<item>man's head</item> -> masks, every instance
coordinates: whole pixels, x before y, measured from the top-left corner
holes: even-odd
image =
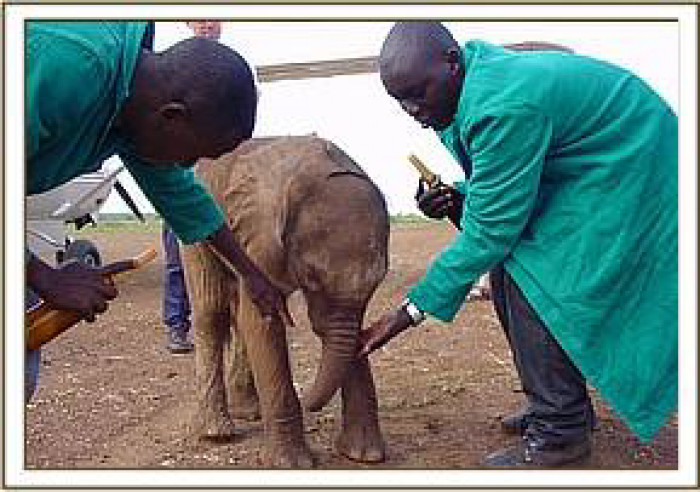
[[[459,45],[443,25],[437,22],[400,22],[393,26],[383,44],[379,59],[379,67],[381,79],[388,93],[400,103],[403,109],[423,126],[439,130],[446,128],[452,121],[457,110],[464,74],[464,68]]]
[[[252,136],[257,108],[257,93],[251,68],[239,54],[218,42],[199,37],[194,37],[181,41],[162,53],[142,52],[132,84],[132,92],[120,114],[119,126],[136,153],[147,160],[164,163],[181,162],[192,162],[201,157],[217,157],[232,150],[245,140]]]
[[[202,37],[218,41],[220,37],[222,25],[221,21],[188,21],[186,24],[193,32],[195,36]]]

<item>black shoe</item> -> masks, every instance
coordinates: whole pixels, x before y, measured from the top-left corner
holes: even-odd
[[[501,427],[503,432],[507,434],[522,435],[527,427],[528,423],[528,419],[531,414],[530,406],[526,404],[515,412],[502,418],[501,421]]]
[[[531,417],[532,413],[530,406],[526,404],[515,412],[502,418],[501,421],[501,428],[504,433],[515,435],[523,435],[524,432],[528,425],[528,419]],[[592,407],[589,422],[591,431],[598,431],[598,422],[597,417]]]
[[[192,342],[188,340],[187,333],[185,330],[171,329],[168,335],[168,340],[167,349],[174,354],[182,354],[192,352],[194,348],[194,346]]]
[[[578,441],[560,445],[549,445],[541,439],[524,436],[518,444],[495,452],[487,456],[482,463],[488,468],[545,468],[574,467],[585,464],[591,453],[591,440],[587,433],[585,438]]]

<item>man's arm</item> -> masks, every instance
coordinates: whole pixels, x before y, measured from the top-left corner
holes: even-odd
[[[473,171],[461,221],[461,231],[450,246],[443,251],[430,266],[425,277],[409,291],[408,297],[421,309],[444,321],[451,321],[478,277],[506,257],[517,242],[531,215],[536,202],[541,172],[552,135],[552,123],[546,116],[521,105],[496,107],[476,116],[462,131],[464,140],[470,142]]]
[[[474,167],[461,224],[461,232],[430,266],[426,275],[409,292],[404,306],[383,316],[361,333],[359,357],[366,356],[412,325],[418,324],[426,312],[444,321],[451,321],[467,296],[474,281],[505,257],[516,243],[528,221],[535,204],[544,158],[551,137],[552,127],[547,118],[524,108],[501,108],[492,115],[483,115],[467,128],[465,138],[472,143]]]
[[[287,326],[292,326],[293,322],[285,301],[280,293],[250,259],[239,245],[228,225],[224,222],[216,232],[208,238],[207,242],[215,253],[228,267],[233,269],[243,277],[248,292],[264,318],[269,318],[279,315]]]

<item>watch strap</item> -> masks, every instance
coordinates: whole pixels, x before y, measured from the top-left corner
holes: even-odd
[[[411,320],[412,326],[416,326],[420,324],[426,317],[423,311],[422,311],[412,302],[408,299],[405,299],[401,305],[401,307],[408,315]]]

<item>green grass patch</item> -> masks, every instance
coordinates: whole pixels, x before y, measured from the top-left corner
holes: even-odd
[[[390,222],[392,225],[397,224],[419,224],[423,225],[433,221],[419,214],[412,213],[408,214],[399,213],[395,215],[390,216]]]
[[[162,219],[158,216],[154,214],[145,215],[146,222],[142,222],[131,215],[125,214],[113,214],[113,216],[101,216],[96,220],[97,224],[95,227],[88,225],[78,230],[73,226],[69,226],[69,234],[78,237],[86,236],[97,233],[128,232],[151,232],[160,231],[162,227]]]
[[[162,227],[162,220],[157,214],[147,214],[145,223],[138,220],[131,214],[101,214],[97,220],[97,226],[95,227],[88,225],[77,231],[74,226],[69,226],[69,234],[78,238],[97,233],[103,233],[108,234],[114,232],[153,232],[160,231]],[[390,216],[390,224],[393,226],[422,226],[436,222],[421,215],[412,213],[410,214],[397,214]]]

